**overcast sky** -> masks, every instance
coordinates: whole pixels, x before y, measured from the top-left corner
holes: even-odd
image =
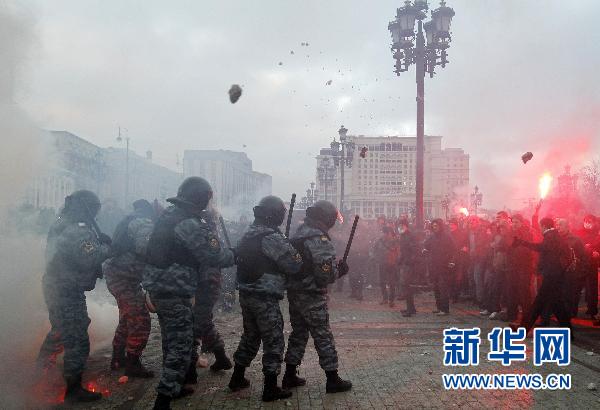
[[[415,94],[414,69],[398,78],[393,73],[388,24],[403,1],[314,0],[144,1],[32,0],[20,3],[33,22],[35,39],[16,99],[39,126],[49,129],[69,130],[101,146],[115,145],[118,124],[128,129],[132,148],[140,154],[152,149],[155,160],[174,169],[184,149],[228,149],[248,152],[256,170],[273,175],[274,193],[287,197],[292,190],[302,193],[315,174],[315,157],[319,148],[328,145],[342,123],[354,134],[379,135],[415,134]],[[471,156],[471,181],[483,190],[485,206],[501,206],[519,198],[536,195],[537,178],[545,169],[558,173],[567,161],[576,167],[600,154],[600,90],[597,73],[600,66],[600,1],[591,0],[447,0],[455,10],[449,56],[451,63],[426,82],[426,134],[443,135],[443,146],[464,148]],[[237,105],[230,104],[226,91],[235,82],[245,89]],[[534,160],[523,167],[519,155],[533,150]]]

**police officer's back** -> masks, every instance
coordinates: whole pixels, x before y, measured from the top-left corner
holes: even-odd
[[[292,326],[285,358],[286,370],[283,381],[284,387],[294,387],[304,385],[306,381],[296,375],[297,368],[301,363],[305,350],[309,335],[313,338],[319,358],[319,363],[327,376],[326,393],[333,393],[351,390],[352,383],[341,379],[338,374],[338,357],[330,327],[327,303],[327,286],[340,277],[348,273],[348,267],[345,261],[335,262],[336,258],[335,249],[327,232],[335,225],[338,212],[334,205],[326,201],[319,201],[307,209],[305,220],[292,238],[292,242],[303,258],[302,274],[291,277],[287,284],[290,319]]]
[[[166,200],[173,204],[162,213],[156,223],[148,244],[147,259],[148,265],[145,271],[142,285],[148,292],[151,303],[156,309],[161,329],[164,356],[161,377],[157,390],[158,394],[155,403],[154,409],[168,409],[172,399],[193,393],[193,389],[185,388],[185,384],[197,382],[193,379],[195,363],[191,363],[193,339],[193,315],[192,311],[193,297],[196,291],[198,272],[212,267],[219,268],[234,265],[234,256],[231,250],[221,248],[218,238],[202,215],[213,195],[211,185],[201,177],[190,177],[182,182],[176,197]]]
[[[108,257],[110,238],[94,230],[93,226],[95,217],[100,209],[100,201],[92,191],[80,190],[65,198],[65,205],[58,219],[51,227],[48,236],[46,255],[47,263],[43,281],[44,296],[49,313],[49,319],[52,327],[42,345],[38,358],[38,364],[44,367],[54,364],[56,354],[64,348],[64,376],[67,386],[65,401],[93,401],[101,398],[100,394],[88,391],[81,386],[81,379],[89,353],[90,345],[87,330],[90,320],[87,314],[85,292],[94,289],[97,279],[101,274],[101,264]]]
[[[237,248],[238,279],[244,329],[238,348],[234,355],[235,367],[229,386],[234,391],[249,387],[250,383],[244,376],[245,370],[255,357],[262,341],[263,347],[263,367],[264,378],[263,401],[271,401],[291,397],[291,392],[280,389],[277,385],[277,378],[280,368],[284,349],[283,320],[278,302],[283,298],[285,280],[299,272],[302,265],[302,259],[278,228],[283,222],[286,210],[280,198],[269,196],[262,199],[254,209],[255,220],[242,238]]]

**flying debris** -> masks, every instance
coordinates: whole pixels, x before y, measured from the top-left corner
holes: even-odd
[[[533,156],[532,152],[527,152],[521,156],[521,158],[524,164],[525,164],[533,158]]]
[[[328,86],[332,84],[332,80],[331,79],[327,81],[326,84]]]
[[[292,49],[290,52],[291,55],[294,55],[294,51]]]
[[[359,154],[361,158],[366,158],[366,155],[368,151],[368,147],[366,146],[365,146],[361,148],[360,154]]]
[[[278,64],[280,66],[284,65],[282,64],[284,63],[280,61]]]
[[[237,84],[233,84],[230,88],[228,92],[229,94],[229,98],[231,103],[234,104],[238,101],[242,94],[242,88]]]

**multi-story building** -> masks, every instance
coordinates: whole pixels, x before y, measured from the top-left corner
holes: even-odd
[[[104,157],[106,165],[106,173],[104,189],[101,193],[104,197],[116,199],[118,204],[122,207],[124,203],[129,204],[142,197],[151,201],[155,199],[164,205],[166,198],[176,196],[177,189],[182,180],[181,174],[152,162],[152,153],[148,151],[144,158],[130,149],[128,155],[125,149],[109,147],[104,150]]]
[[[46,164],[33,178],[25,192],[23,203],[32,205],[36,208],[47,208],[57,210],[63,205],[65,196],[79,189],[88,189],[97,193],[103,202],[110,202],[123,209],[127,209],[135,199],[145,198],[151,201],[155,199],[164,204],[164,199],[175,194],[181,179],[181,174],[153,163],[150,158],[144,158],[129,150],[129,173],[126,172],[126,153],[124,149],[101,148],[67,131],[40,131],[40,143],[44,148]],[[128,179],[129,189],[126,197],[126,187]]]
[[[345,210],[358,214],[365,218],[375,218],[379,216],[397,217],[403,215],[414,215],[416,188],[416,137],[369,137],[361,135],[348,137],[356,146],[352,160],[352,167],[345,170],[344,187],[344,202]],[[466,192],[469,182],[469,156],[462,149],[454,148],[441,149],[442,136],[425,136],[424,186],[424,211],[427,218],[443,216],[442,201],[447,197],[460,201],[461,192]],[[326,198],[336,204],[340,204],[340,169],[333,167],[332,151],[328,149],[322,149],[317,159],[317,188],[320,200]],[[362,147],[368,148],[364,159],[360,155]]]
[[[214,192],[213,203],[226,216],[230,218],[237,218],[243,215],[249,215],[258,200],[264,196],[272,194],[272,176],[254,171],[252,170],[252,162],[245,153],[225,150],[185,150],[184,155],[184,176],[200,176],[206,178],[212,185]]]
[[[77,189],[88,189],[99,192],[103,184],[106,170],[102,149],[87,141],[67,131],[40,131],[39,136],[40,142],[38,146],[43,153],[45,162],[34,175],[25,192],[23,203],[29,204],[37,208],[59,209],[64,203],[64,198]]]

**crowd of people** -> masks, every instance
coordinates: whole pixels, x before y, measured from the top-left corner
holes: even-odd
[[[592,215],[586,215],[581,226],[573,228],[567,218],[539,218],[539,208],[530,220],[501,210],[492,222],[473,216],[450,220],[434,219],[419,231],[405,218],[367,222],[361,226],[348,260],[335,257],[343,253],[351,224],[335,224],[343,218],[333,204],[320,200],[308,208],[303,219],[297,219],[290,234],[280,232],[287,211],[281,198],[266,196],[254,208],[254,223],[237,225],[231,230],[236,240],[232,247],[225,223],[209,205],[213,190],[205,179],[192,177],[185,180],[165,210],[143,199],[133,202],[133,212],[116,224],[111,238],[102,232],[94,221],[101,207],[98,197],[90,191],[78,191],[67,197],[57,220],[50,227],[47,244],[47,266],[42,282],[51,328],[40,349],[37,363],[44,370],[56,364],[56,356],[64,351],[64,377],[67,385],[66,402],[88,402],[100,399],[101,395],[82,387],[82,376],[90,349],[85,291],[94,289],[97,279],[102,276],[119,309],[119,320],[113,341],[112,370],[123,370],[128,377],[152,378],[155,374],[140,361],[151,331],[150,312],[156,312],[161,330],[163,361],[154,409],[169,409],[172,400],[192,394],[197,377],[198,349],[215,355],[212,372],[234,369],[228,387],[234,392],[251,386],[244,374],[261,347],[264,379],[263,402],[291,397],[291,389],[307,383],[298,373],[310,335],[313,339],[325,377],[327,394],[351,390],[352,383],[338,377],[338,359],[328,313],[329,291],[342,291],[346,274],[351,288],[350,297],[362,302],[364,289],[379,286],[382,304],[394,309],[397,299],[406,300],[402,315],[408,317],[417,314],[414,291],[432,286],[436,302],[435,315],[448,316],[452,302],[469,298],[481,308],[481,315],[530,330],[539,318],[544,326],[554,314],[560,326],[570,327],[571,319],[579,314],[580,297],[584,290],[587,307],[585,314],[597,327],[600,240],[598,220]],[[231,307],[237,292],[243,320],[243,332],[232,362],[214,322],[212,313],[218,300]],[[287,296],[292,330],[286,345],[280,301]],[[280,388],[277,379],[284,361],[285,371]]]
[[[435,314],[446,317],[450,312],[450,304],[459,300],[471,300],[479,306],[481,315],[493,320],[503,321],[530,329],[540,315],[543,324],[547,325],[553,312],[561,325],[568,326],[570,319],[579,315],[579,304],[583,292],[587,308],[583,316],[598,326],[598,270],[600,259],[600,236],[598,219],[593,215],[586,215],[577,227],[567,218],[545,217],[539,221],[539,206],[530,220],[518,213],[511,215],[505,211],[498,212],[493,220],[489,221],[474,215],[444,221],[438,218],[427,222],[422,233],[415,235],[406,219],[388,220],[381,217],[378,221],[379,238],[373,237],[369,239],[371,264],[379,274],[377,280],[353,269],[349,277],[367,277],[364,282],[368,288],[375,281],[381,289],[381,304],[394,307],[397,299],[406,299],[406,309],[401,311],[404,316],[415,315],[414,290],[426,285],[433,287],[436,304]],[[362,292],[353,288],[351,297],[360,300]]]
[[[85,292],[94,289],[98,278],[103,277],[119,308],[119,322],[113,340],[112,370],[124,370],[126,377],[152,379],[155,373],[143,365],[141,358],[151,331],[150,313],[156,313],[160,325],[163,358],[154,409],[170,409],[171,401],[192,394],[198,381],[197,367],[199,348],[215,355],[215,361],[209,368],[215,372],[234,369],[228,387],[234,392],[251,386],[244,372],[255,358],[261,345],[264,382],[262,400],[266,402],[288,398],[292,395],[291,389],[307,382],[297,374],[310,336],[314,339],[321,367],[325,373],[327,394],[348,391],[353,384],[338,375],[338,357],[329,322],[327,288],[350,271],[346,259],[336,260],[336,251],[329,234],[340,214],[334,205],[326,201],[318,201],[306,210],[305,218],[292,235],[279,231],[287,211],[282,200],[274,196],[266,196],[254,208],[254,222],[247,227],[236,246],[232,247],[223,221],[209,205],[213,195],[211,185],[200,177],[191,177],[182,182],[176,196],[167,200],[171,205],[163,210],[142,199],[133,202],[133,213],[124,217],[114,228],[113,238],[101,232],[95,220],[102,205],[93,191],[77,191],[67,197],[58,218],[50,228],[47,241],[47,265],[43,280],[43,290],[51,327],[40,349],[37,362],[41,370],[56,365],[56,356],[64,351],[63,375],[67,386],[65,402],[91,402],[101,399],[101,394],[86,389],[82,384],[82,377],[90,350],[87,309]],[[236,282],[243,321],[243,332],[232,362],[225,350],[224,342],[213,322],[213,310],[221,295],[224,269],[237,266]],[[280,302],[287,293],[292,331],[286,345]],[[286,365],[280,388],[278,378],[283,361]]]

